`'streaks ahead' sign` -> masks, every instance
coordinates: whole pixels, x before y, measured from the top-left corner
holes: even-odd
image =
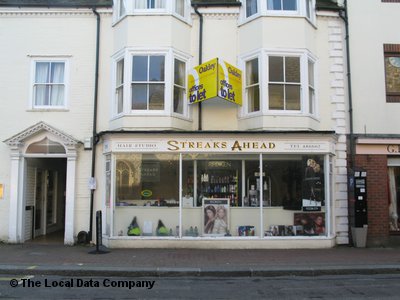
[[[242,71],[227,62],[215,58],[194,68],[190,73],[188,79],[188,100],[190,104],[196,103],[215,98],[220,98],[239,105],[242,105]]]

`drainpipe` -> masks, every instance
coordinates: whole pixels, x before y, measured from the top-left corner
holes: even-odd
[[[196,5],[195,4],[194,9],[195,13],[199,16],[199,65],[202,64],[202,60],[203,42],[203,16],[198,10],[198,6]],[[198,105],[198,130],[201,131],[202,129],[202,102],[199,102]]]
[[[339,11],[339,17],[344,21],[345,27],[346,54],[347,66],[347,78],[348,84],[349,106],[349,119],[350,131],[349,135],[350,145],[350,169],[353,169],[355,165],[355,143],[354,138],[353,115],[353,111],[352,90],[351,75],[350,56],[349,33],[349,26],[348,13],[347,0],[344,0],[344,8]]]
[[[92,10],[95,15],[97,20],[96,29],[96,40],[95,73],[95,77],[94,100],[93,122],[92,129],[93,127],[92,137],[92,154],[91,177],[95,178],[96,151],[96,148],[99,138],[97,134],[97,117],[98,95],[98,88],[99,66],[99,60],[100,38],[100,14],[96,10],[96,8],[92,8]],[[90,220],[88,236],[89,241],[92,241],[93,231],[93,226],[94,194],[95,190],[91,188],[90,203]]]

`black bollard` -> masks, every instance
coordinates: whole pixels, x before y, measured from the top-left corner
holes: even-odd
[[[100,210],[96,212],[96,249],[94,250],[89,252],[89,254],[103,254],[111,252],[107,250],[105,246],[102,245],[102,213]]]

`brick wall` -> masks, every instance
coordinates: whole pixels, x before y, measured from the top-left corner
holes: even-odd
[[[388,183],[387,160],[387,156],[383,155],[357,155],[355,159],[356,161],[356,166],[363,168],[367,171],[367,194],[368,216],[368,231],[367,244],[370,246],[381,246],[387,244],[389,236],[389,219],[388,208],[389,204],[388,199]]]

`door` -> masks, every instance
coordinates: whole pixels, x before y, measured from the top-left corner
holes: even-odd
[[[52,170],[45,170],[37,169],[36,172],[35,199],[35,237],[47,234],[48,228],[56,224],[57,220],[57,172]]]

